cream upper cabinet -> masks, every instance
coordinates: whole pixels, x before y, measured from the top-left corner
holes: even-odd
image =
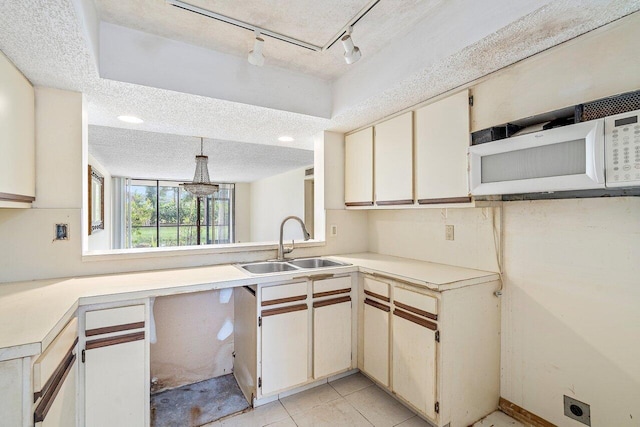
[[[468,90],[459,93],[424,107],[416,111],[415,143],[416,167],[415,179],[416,189],[416,197],[420,203],[458,201],[463,200],[437,200],[468,197],[467,158],[467,150],[469,146],[469,115]]]
[[[6,108],[0,108],[0,207],[27,207],[35,198],[35,113],[34,90],[31,84],[9,60],[0,51],[0,100],[6,104]]]
[[[408,112],[381,123],[375,126],[374,144],[375,184],[375,200],[378,205],[413,204],[413,112]]]
[[[350,135],[347,135],[345,139],[345,204],[348,206],[368,206],[373,205],[373,128],[369,127]]]

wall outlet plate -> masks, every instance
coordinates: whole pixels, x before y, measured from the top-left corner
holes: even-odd
[[[568,417],[578,421],[588,426],[591,426],[590,413],[590,405],[586,404],[568,396],[564,395],[564,414]]]
[[[448,240],[453,241],[454,239],[454,225],[445,225],[445,239]]]
[[[330,225],[330,236],[332,237],[336,237],[338,234],[338,229],[337,225]]]

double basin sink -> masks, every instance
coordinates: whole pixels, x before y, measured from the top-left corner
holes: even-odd
[[[323,258],[306,258],[302,259],[295,259],[284,261],[269,261],[244,264],[240,264],[238,268],[253,274],[267,274],[272,273],[294,271],[326,268],[335,267],[348,266],[349,264]]]

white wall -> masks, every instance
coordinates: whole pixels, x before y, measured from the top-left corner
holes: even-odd
[[[582,426],[563,416],[563,394],[591,404],[591,426],[639,426],[640,419],[640,287],[640,198],[596,199],[520,202],[505,203],[504,210],[505,290],[503,299],[501,396],[555,424],[562,426]]]
[[[96,160],[93,156],[89,155],[88,158],[88,164],[104,176],[104,230],[97,231],[88,236],[88,250],[106,250],[111,249],[112,231],[112,214],[111,210],[112,200],[111,194],[112,190],[112,177],[105,167]]]
[[[251,189],[249,183],[235,183],[235,203],[234,211],[235,219],[235,243],[251,242]]]
[[[498,236],[500,224],[500,208],[468,208],[464,209],[422,209],[370,211],[368,221],[369,251],[389,255],[491,271],[498,271],[493,227],[494,217]],[[454,225],[454,241],[445,240],[445,225]]]
[[[305,167],[273,176],[251,183],[250,187],[251,227],[251,242],[257,242],[278,241],[279,237],[280,224],[285,217],[292,215],[304,218],[304,187]],[[300,241],[304,238],[298,222],[291,221],[286,224],[284,236],[285,241],[293,239]]]

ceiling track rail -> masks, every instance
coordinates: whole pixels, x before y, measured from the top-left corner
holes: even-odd
[[[343,35],[379,3],[381,0],[372,0],[363,8],[337,33],[324,46],[320,46],[310,43],[264,28],[221,14],[190,4],[180,0],[164,0],[169,4],[178,8],[188,11],[235,26],[254,32],[300,47],[317,52],[321,52],[325,51],[335,44]]]

